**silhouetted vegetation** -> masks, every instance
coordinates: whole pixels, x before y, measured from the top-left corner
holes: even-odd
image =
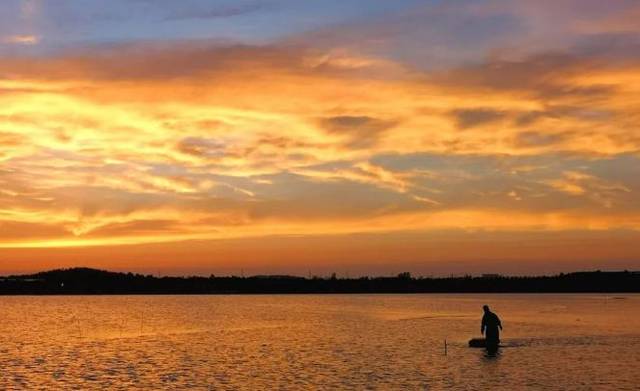
[[[211,277],[156,277],[149,275],[111,272],[87,268],[72,268],[55,270],[28,275],[0,277],[0,294],[11,295],[25,294],[40,295],[113,294],[250,294],[273,293],[444,293],[557,292],[640,292],[640,272],[623,271],[619,272],[580,272],[550,276],[509,277],[496,275],[478,277],[414,278],[408,273],[402,273],[395,277],[338,278],[334,274],[327,278],[316,277],[308,278],[291,276]]]

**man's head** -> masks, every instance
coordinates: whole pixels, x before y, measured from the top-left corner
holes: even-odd
[[[489,312],[489,306],[487,305],[483,305],[483,308],[484,312]]]

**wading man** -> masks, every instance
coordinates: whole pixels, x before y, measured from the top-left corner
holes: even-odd
[[[486,344],[487,350],[492,351],[496,351],[500,342],[499,337],[499,333],[502,328],[501,322],[499,318],[495,313],[491,312],[488,305],[483,305],[484,314],[482,318],[481,329],[481,333],[485,335],[486,340]]]

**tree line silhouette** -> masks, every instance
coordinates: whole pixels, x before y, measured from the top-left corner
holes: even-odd
[[[47,271],[34,274],[0,277],[0,294],[13,295],[141,294],[267,294],[312,293],[523,293],[618,292],[640,292],[640,272],[632,271],[607,272],[603,271],[579,272],[546,276],[521,276],[517,277],[496,275],[428,278],[422,277],[414,278],[407,272],[391,277],[338,278],[334,273],[331,277],[263,276],[222,276],[159,277],[148,275],[113,272],[87,268],[74,268]]]

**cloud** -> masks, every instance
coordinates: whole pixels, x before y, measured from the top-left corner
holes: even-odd
[[[406,193],[412,186],[411,181],[412,173],[401,173],[393,172],[382,167],[374,165],[368,162],[358,162],[349,167],[333,169],[311,168],[305,168],[294,170],[296,174],[321,181],[330,181],[334,180],[345,181],[349,181],[366,184],[370,184],[380,188],[387,189],[400,193]]]
[[[210,19],[227,18],[250,14],[269,9],[273,6],[271,3],[261,2],[247,2],[249,3],[244,3],[222,6],[212,6],[193,8],[182,8],[173,10],[170,14],[165,17],[165,20],[170,21],[176,21],[192,19]]]
[[[615,43],[620,39],[633,40],[637,43],[638,28],[633,24],[634,16],[638,14],[638,4],[632,0],[625,0],[606,3],[594,1],[572,0],[563,0],[552,3],[529,1],[490,0],[480,1],[463,0],[454,2],[425,2],[403,9],[397,9],[374,18],[365,18],[335,26],[323,27],[304,34],[291,37],[291,42],[302,42],[324,48],[340,47],[395,60],[425,70],[447,69],[481,63],[488,59],[513,61],[533,56],[538,53],[574,54],[592,50],[594,44],[599,45],[599,51],[615,49],[616,55],[610,50],[611,58],[638,57]]]
[[[470,128],[479,125],[494,122],[498,120],[503,117],[502,113],[494,110],[482,109],[458,109],[453,112],[458,124],[459,128],[464,129]]]
[[[327,130],[330,134],[348,138],[348,146],[356,148],[360,148],[369,147],[376,142],[382,133],[389,130],[395,126],[397,122],[390,120],[383,120],[366,116],[358,116],[343,115],[325,118],[320,121],[323,128]]]
[[[285,235],[333,235],[411,230],[569,230],[587,226],[596,229],[637,229],[639,210],[632,197],[640,188],[631,169],[605,169],[604,165],[624,158],[628,167],[637,165],[639,146],[637,104],[640,68],[636,62],[606,63],[590,57],[542,55],[511,61],[491,61],[443,71],[423,72],[361,53],[329,52],[301,46],[228,46],[182,42],[174,44],[138,44],[29,56],[5,57],[0,60],[0,157],[1,223],[12,230],[0,233],[1,247],[113,245]],[[33,237],[15,231],[33,225]]]
[[[546,134],[541,132],[531,131],[526,131],[516,135],[514,143],[515,143],[515,146],[524,148],[531,147],[548,146],[559,143],[569,136],[565,134]]]
[[[27,45],[34,45],[39,43],[40,37],[33,35],[13,35],[3,38],[2,42],[6,44]]]
[[[630,193],[631,191],[628,187],[623,184],[596,177],[587,173],[575,171],[564,171],[562,179],[556,179],[547,182],[550,186],[557,190],[567,193],[574,196],[585,196],[606,208],[612,208],[616,199],[618,194],[623,193]]]

